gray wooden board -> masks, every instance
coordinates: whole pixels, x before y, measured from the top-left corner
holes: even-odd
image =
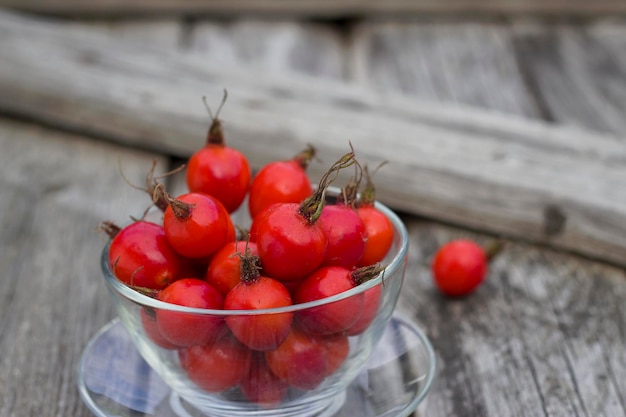
[[[119,160],[128,178],[141,184],[154,155],[87,140],[72,135],[55,133],[43,128],[0,119],[0,269],[3,275],[0,284],[0,415],[4,417],[43,416],[84,416],[89,415],[78,396],[75,376],[80,355],[86,343],[104,323],[113,318],[114,313],[99,271],[99,257],[106,239],[95,230],[102,219],[126,223],[131,215],[140,216],[148,201],[139,192],[125,185],[118,171]]]
[[[237,66],[258,71],[261,78],[264,73],[292,71],[330,79],[341,79],[345,77],[345,48],[339,33],[331,27],[317,23],[288,20],[265,20],[244,18],[231,22],[217,22],[201,20],[191,25],[187,48],[216,66],[221,65],[230,68]]]
[[[589,128],[599,131],[612,132],[626,139],[626,58],[626,25],[624,20],[601,20],[584,27],[572,24],[541,25],[535,22],[520,22],[514,26],[513,44],[519,56],[519,61],[532,84],[545,117],[560,123]]]
[[[65,22],[65,27],[70,30],[75,30],[78,34],[83,33],[87,30],[91,32],[99,33],[115,42],[130,42],[141,45],[147,44],[156,49],[156,47],[171,50],[182,48],[185,37],[185,26],[182,21],[174,19],[154,19],[132,20],[108,19],[100,19],[87,22],[79,20],[69,20]]]
[[[626,416],[626,352],[626,312],[623,308],[625,298],[626,283],[623,270],[538,248],[507,242],[504,249],[492,262],[485,283],[469,298],[452,300],[439,296],[432,283],[429,267],[430,260],[440,245],[454,238],[471,238],[487,246],[492,239],[460,230],[409,220],[410,250],[406,287],[400,302],[400,309],[417,318],[433,341],[439,363],[438,374],[433,390],[420,409],[419,415],[432,416]]]
[[[413,15],[423,15],[428,13],[473,14],[508,14],[579,15],[583,16],[626,12],[626,6],[621,0],[518,0],[496,1],[474,0],[387,0],[383,2],[362,0],[231,0],[227,2],[216,0],[141,0],[132,2],[121,0],[92,0],[88,2],[77,0],[0,0],[1,5],[29,11],[75,15],[131,14],[180,13],[194,14],[209,13],[216,15],[265,14],[283,14],[312,17],[377,16],[383,14],[391,14],[400,16]]]
[[[357,82],[379,91],[399,92],[436,102],[459,103],[506,113],[536,118],[540,114],[518,68],[509,25],[501,22],[475,20],[470,22],[458,21],[434,21],[404,20],[366,21],[358,24],[353,36],[354,76]]]
[[[246,150],[255,168],[272,159],[290,157],[312,141],[319,148],[322,164],[313,164],[310,169],[314,179],[352,143],[360,159],[374,165],[384,160],[392,161],[376,174],[380,199],[397,209],[554,246],[619,263],[626,259],[624,174],[626,154],[621,138],[546,124],[489,111],[424,102],[391,93],[379,93],[319,77],[299,77],[291,73],[249,71],[240,67],[211,66],[202,56],[116,42],[90,32],[66,31],[59,26],[1,13],[0,30],[2,37],[0,77],[0,110],[121,142],[186,156],[203,145],[208,120],[199,98],[204,95],[220,100],[223,88],[228,87],[230,98],[223,114],[230,145]],[[47,64],[42,70],[42,56]]]

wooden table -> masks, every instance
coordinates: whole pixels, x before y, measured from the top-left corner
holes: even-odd
[[[205,94],[217,104],[225,87],[231,95],[223,113],[228,139],[233,146],[248,150],[255,168],[271,159],[288,157],[310,141],[319,146],[321,161],[331,161],[351,141],[360,156],[374,164],[386,159],[391,162],[377,173],[381,200],[400,212],[410,232],[409,267],[399,309],[423,328],[435,347],[438,364],[435,384],[416,416],[626,416],[626,105],[626,21],[602,13],[624,7],[606,0],[595,11],[573,1],[572,20],[557,18],[534,2],[524,11],[474,9],[473,15],[454,15],[454,7],[427,18],[397,13],[403,2],[390,2],[395,9],[386,17],[376,17],[371,9],[356,17],[339,7],[305,21],[311,7],[270,19],[224,9],[190,19],[188,9],[119,19],[127,2],[103,2],[83,19],[64,19],[73,9],[37,9],[37,3],[25,2],[29,11],[56,12],[57,21],[0,11],[0,393],[0,416],[88,416],[76,387],[76,366],[87,341],[115,315],[99,273],[98,258],[106,239],[95,230],[101,219],[122,222],[145,209],[146,197],[123,182],[117,165],[132,182],[141,183],[154,159],[162,171],[176,166],[203,143],[208,118],[199,98]],[[433,288],[428,263],[440,244],[462,236],[487,244],[497,238],[506,240],[503,252],[492,262],[487,280],[475,294],[463,299],[445,299]],[[316,164],[310,174],[316,178],[324,164]],[[182,189],[180,179],[169,185]]]

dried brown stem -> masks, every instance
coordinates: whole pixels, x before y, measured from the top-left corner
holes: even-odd
[[[203,101],[206,108],[211,118],[211,124],[208,131],[207,135],[207,139],[206,143],[214,145],[225,145],[224,136],[222,124],[219,118],[219,114],[221,111],[227,99],[228,95],[227,91],[228,90],[224,89],[224,94],[221,102],[214,116],[208,104],[206,96],[203,96]]]
[[[174,214],[179,220],[183,220],[187,219],[191,216],[194,205],[179,200],[174,198],[169,195],[164,184],[159,183],[155,185],[153,196],[153,200],[155,203],[160,200],[166,201],[171,208]]]
[[[351,273],[351,277],[355,287],[374,278],[384,271],[385,266],[378,264],[362,267],[355,270]]]
[[[307,148],[297,154],[292,159],[297,162],[303,169],[307,169],[308,166],[315,156],[317,152],[315,147],[308,143]]]
[[[354,152],[351,151],[342,156],[339,160],[337,160],[321,178],[317,188],[312,195],[303,201],[300,206],[298,212],[305,218],[309,224],[315,223],[320,216],[325,202],[325,195],[328,188],[336,178],[340,170],[347,168],[355,163]]]
[[[106,234],[112,239],[121,231],[121,227],[114,223],[110,221],[103,221],[99,224],[98,229]]]

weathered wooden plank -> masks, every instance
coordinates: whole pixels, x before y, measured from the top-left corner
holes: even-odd
[[[624,191],[626,151],[622,139],[544,124],[500,114],[426,103],[391,94],[376,94],[340,83],[273,73],[264,74],[239,68],[214,67],[197,56],[128,45],[113,45],[109,40],[87,33],[80,37],[54,25],[36,24],[9,14],[1,14],[0,33],[3,38],[0,73],[1,110],[120,141],[185,156],[202,146],[208,121],[199,96],[206,94],[218,101],[225,86],[229,91],[229,102],[223,113],[230,143],[248,153],[254,167],[276,158],[288,158],[311,141],[318,147],[323,163],[310,167],[314,178],[352,142],[361,160],[375,164],[385,159],[392,162],[376,175],[380,198],[394,208],[550,245],[617,262],[626,260],[625,199]],[[46,71],[41,71],[41,59],[47,55]]]
[[[532,83],[545,116],[560,123],[589,128],[600,131],[616,133],[622,136],[626,135],[626,53],[626,26],[623,21],[603,21],[585,26],[563,24],[543,25],[525,22],[515,25],[514,45],[519,57],[519,61]]]
[[[402,92],[427,100],[465,104],[523,116],[536,117],[540,115],[518,69],[509,26],[505,24],[486,21],[463,22],[385,21],[366,21],[358,25],[354,35],[353,71],[356,81],[380,91]]]
[[[126,176],[141,184],[154,156],[149,154],[50,131],[41,127],[0,119],[0,231],[0,268],[3,272],[0,289],[0,416],[85,416],[89,413],[80,400],[76,386],[76,370],[80,355],[86,343],[100,327],[115,315],[99,272],[99,256],[106,239],[96,231],[99,221],[107,219],[125,223],[130,215],[141,215],[148,201],[124,183],[118,171],[118,161],[122,162]]]
[[[410,249],[407,282],[399,308],[417,319],[432,340],[439,362],[438,373],[434,388],[417,415],[436,416],[568,416],[577,415],[600,416],[625,416],[624,383],[626,379],[626,356],[622,347],[626,341],[626,313],[622,307],[626,287],[623,270],[552,251],[509,242],[491,264],[485,283],[470,297],[454,300],[441,297],[433,286],[429,268],[430,259],[442,244],[455,238],[471,238],[487,246],[492,238],[456,229],[409,220]]]
[[[387,0],[383,2],[367,0],[232,0],[227,2],[216,0],[142,0],[130,2],[121,0],[93,0],[88,2],[77,0],[1,0],[0,5],[28,11],[73,15],[80,14],[84,15],[123,14],[186,13],[190,14],[207,13],[218,15],[261,14],[284,14],[300,16],[331,17],[356,16],[379,16],[383,14],[405,15],[409,14],[420,15],[430,13],[479,14],[520,14],[525,15],[531,13],[546,15],[589,15],[626,13],[626,6],[621,0],[596,0],[592,1],[576,0],[511,0],[505,1],[489,0]]]
[[[210,60],[213,66],[223,65],[229,68],[237,66],[265,72],[277,72],[292,71],[332,79],[341,79],[345,77],[345,46],[339,33],[331,27],[317,23],[282,20],[263,20],[241,19],[233,22],[216,22],[203,20],[193,25],[187,45],[189,50]]]
[[[149,44],[153,48],[158,47],[173,50],[179,49],[185,41],[185,26],[182,21],[174,19],[139,19],[137,20],[100,20],[92,21],[70,20],[65,23],[65,27],[75,30],[79,33],[84,33],[86,30],[99,33],[117,42],[131,42],[134,44]]]

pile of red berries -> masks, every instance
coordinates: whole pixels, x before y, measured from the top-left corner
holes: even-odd
[[[314,188],[305,172],[316,151],[310,146],[290,160],[271,162],[260,169],[253,178],[246,156],[225,144],[219,119],[213,116],[206,145],[191,156],[186,167],[188,192],[173,198],[163,184],[149,180],[153,203],[163,211],[162,222],[137,220],[121,229],[109,223],[105,226],[112,239],[109,248],[110,267],[117,279],[131,287],[164,302],[195,308],[221,310],[260,310],[285,307],[335,296],[378,276],[385,269],[380,265],[392,246],[394,231],[390,221],[374,204],[374,189],[366,167],[363,171],[353,152],[346,153],[333,164]],[[177,350],[181,366],[196,385],[209,392],[220,392],[236,387],[251,401],[270,405],[280,402],[289,388],[311,390],[336,371],[349,354],[349,337],[363,333],[375,318],[382,297],[379,285],[346,298],[306,309],[269,314],[201,315],[163,309],[143,309],[141,319],[146,335],[160,348]],[[357,175],[332,199],[326,192],[339,171],[348,167],[356,167],[355,173],[365,173],[366,185],[361,189]],[[252,223],[249,230],[242,233],[229,216],[242,205],[246,198]]]

